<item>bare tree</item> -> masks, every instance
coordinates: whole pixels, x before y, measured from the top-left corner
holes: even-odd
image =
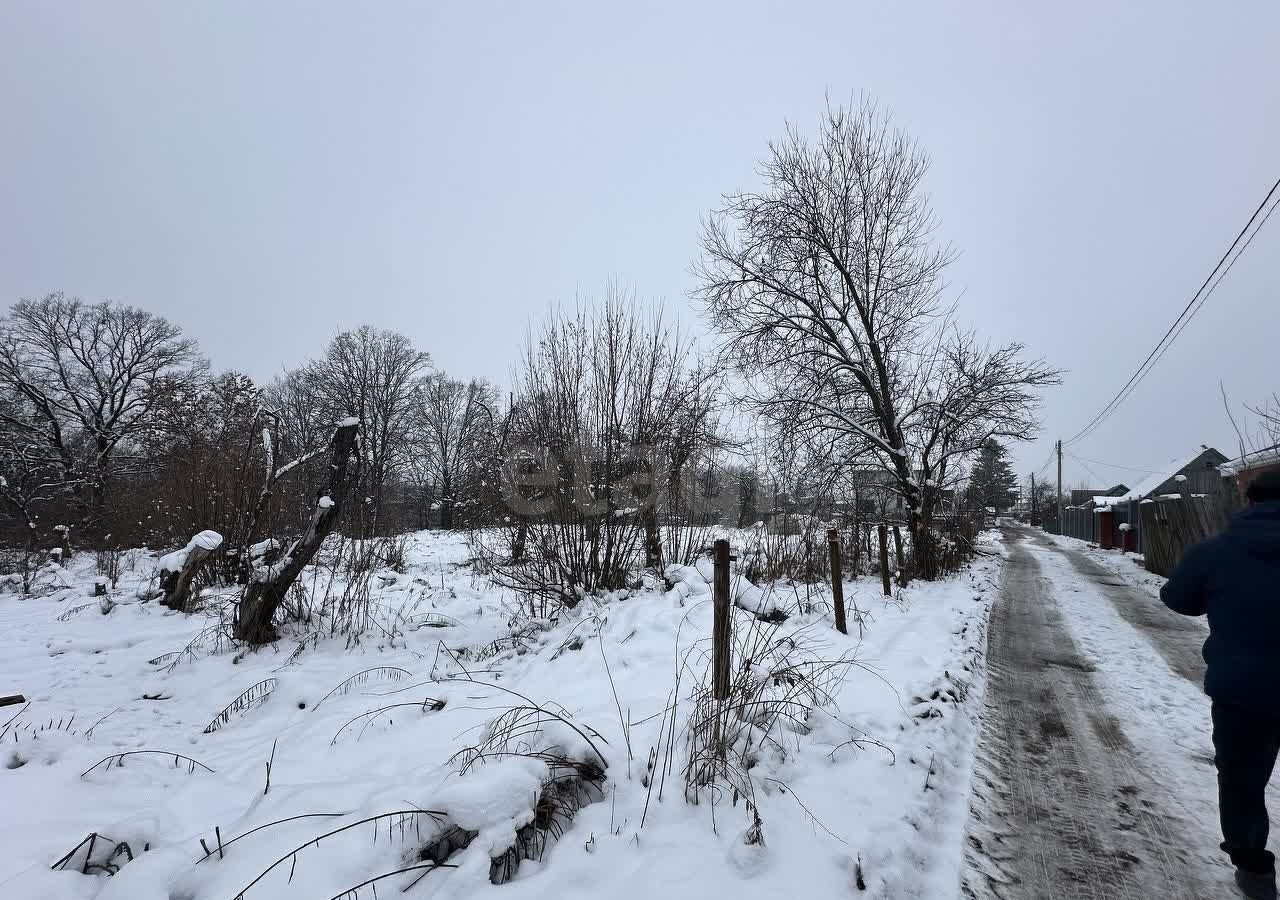
[[[183,337],[180,328],[159,316],[131,307],[105,302],[90,304],[55,293],[38,300],[20,300],[0,325],[0,389],[6,394],[0,417],[12,438],[26,441],[27,461],[41,460],[41,468],[60,482],[81,508],[82,522],[92,533],[101,529],[109,489],[114,479],[146,471],[154,461],[142,450],[163,424],[160,412],[168,398],[203,381],[205,368],[194,341]]]
[[[1259,406],[1250,409],[1258,417],[1260,430],[1271,447],[1280,446],[1280,394],[1273,394],[1269,399]]]
[[[872,459],[892,473],[905,504],[914,547],[923,547],[939,480],[929,468],[953,457],[960,446],[973,448],[983,412],[995,398],[1014,411],[1003,417],[1012,422],[1034,403],[1030,389],[1054,376],[1042,366],[1028,366],[1022,385],[982,376],[983,362],[966,339],[956,339],[941,299],[944,272],[953,252],[933,239],[935,224],[922,184],[929,162],[909,137],[868,102],[857,109],[827,108],[817,139],[812,142],[791,128],[760,167],[766,185],[760,192],[729,195],[705,223],[698,294],[713,324],[726,335],[725,358],[747,378],[749,402],[758,412],[796,432],[810,432],[845,444],[844,453]],[[991,369],[1008,368],[1021,349],[1011,345],[986,357]],[[982,384],[990,388],[985,398],[978,398]]]
[[[430,355],[417,350],[406,335],[365,326],[338,335],[332,340],[324,356],[308,364],[307,377],[319,403],[322,421],[332,421],[351,415],[363,422],[354,483],[368,503],[361,505],[360,522],[367,535],[378,532],[385,488],[392,477],[401,472],[411,451],[410,436],[417,381],[430,364]]]
[[[308,366],[286,372],[265,390],[264,405],[274,415],[277,432],[277,455],[293,457],[300,455],[317,446],[322,446],[327,440],[334,410],[327,408],[333,405],[315,372]]]
[[[584,592],[622,587],[642,561],[661,560],[661,536],[654,513],[672,465],[688,460],[696,446],[696,435],[708,425],[712,376],[694,363],[690,345],[657,312],[644,310],[625,292],[611,285],[603,303],[594,308],[580,305],[575,311],[552,310],[536,336],[531,335],[518,371],[517,389],[502,431],[509,450],[501,476],[506,494],[509,556],[496,560],[506,581],[517,589],[550,593],[571,607]]]
[[[482,381],[464,382],[447,377],[444,373],[434,373],[419,384],[415,436],[425,482],[433,486],[439,504],[441,529],[454,528],[454,511],[461,497],[465,497],[483,476],[487,448],[496,427],[496,392],[492,386]]]
[[[39,510],[68,493],[73,487],[67,483],[56,455],[44,444],[32,441],[26,429],[15,428],[5,423],[0,429],[0,473],[0,495],[9,511],[18,519],[25,534],[24,543],[29,554],[38,548],[39,533],[38,528]]]
[[[995,349],[980,343],[975,334],[950,328],[938,338],[936,352],[922,355],[922,370],[914,381],[915,393],[904,417],[922,491],[922,510],[926,524],[943,491],[958,486],[958,463],[981,452],[994,441],[1028,441],[1038,433],[1038,389],[1061,383],[1061,373],[1041,360],[1024,360],[1022,344],[1012,343]]]
[[[166,401],[162,414],[164,424],[147,453],[157,461],[151,472],[130,480],[131,491],[117,491],[112,503],[113,515],[112,533],[115,541],[156,546],[185,542],[190,535],[211,527],[232,538],[232,548],[252,500],[260,458],[257,446],[257,426],[262,406],[262,391],[247,374],[227,372],[214,377],[196,391],[183,390]],[[214,557],[219,564],[226,561],[225,553]]]

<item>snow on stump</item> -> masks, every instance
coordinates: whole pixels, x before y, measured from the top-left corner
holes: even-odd
[[[186,613],[192,579],[200,565],[210,557],[222,546],[223,538],[219,533],[211,530],[205,530],[195,535],[185,547],[162,557],[158,564],[160,583],[164,595],[160,602],[165,606]]]

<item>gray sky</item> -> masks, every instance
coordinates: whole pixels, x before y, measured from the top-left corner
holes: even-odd
[[[696,3],[77,3],[0,1],[0,301],[61,289],[88,299],[113,298],[168,315],[198,339],[215,364],[264,379],[318,351],[335,331],[365,322],[406,332],[449,373],[504,380],[530,315],[615,277],[693,319],[686,300],[700,217],[722,192],[754,185],[753,165],[788,120],[810,126],[825,100],[870,92],[934,157],[929,186],[944,235],[963,253],[950,274],[962,317],[994,340],[1017,339],[1071,373],[1045,400],[1046,435],[1015,452],[1021,474],[1043,463],[1053,437],[1078,431],[1122,384],[1186,302],[1280,171],[1280,4]],[[1080,457],[1145,468],[1206,441],[1230,453],[1234,441],[1217,393],[1220,378],[1235,402],[1257,402],[1280,388],[1279,220],[1273,221],[1122,412],[1074,450]],[[1095,465],[1096,479],[1068,458],[1066,481],[1137,481],[1141,475]]]

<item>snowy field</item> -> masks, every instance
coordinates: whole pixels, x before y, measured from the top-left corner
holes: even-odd
[[[864,638],[832,629],[828,594],[779,587],[762,595],[739,582],[738,597],[787,609],[791,617],[773,626],[735,608],[734,685],[759,704],[730,716],[743,771],[689,786],[698,764],[711,620],[710,565],[676,569],[638,590],[584,603],[555,622],[533,618],[471,567],[460,536],[424,532],[410,538],[406,571],[375,573],[371,626],[358,642],[340,636],[299,643],[305,628],[256,653],[217,645],[215,612],[186,616],[136,598],[156,560],[140,554],[114,590],[109,613],[92,596],[95,560],[87,553],[47,577],[65,585],[39,598],[0,594],[0,694],[23,693],[31,704],[0,710],[0,896],[148,900],[278,900],[376,896],[556,898],[812,897],[947,898],[958,892],[988,615],[1002,558],[996,533],[983,535],[984,552],[968,571],[945,583],[911,585],[886,602],[875,579],[846,583],[846,601],[864,611]],[[542,858],[521,861],[506,884],[491,884],[510,848],[533,840]],[[795,685],[796,672],[820,672],[811,684]]]

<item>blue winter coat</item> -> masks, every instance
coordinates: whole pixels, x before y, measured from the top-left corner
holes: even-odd
[[[1189,548],[1161,592],[1162,601],[1173,611],[1196,617],[1207,613],[1210,633],[1202,651],[1207,667],[1204,690],[1213,700],[1280,714],[1280,500],[1254,504],[1235,516],[1222,534]]]

